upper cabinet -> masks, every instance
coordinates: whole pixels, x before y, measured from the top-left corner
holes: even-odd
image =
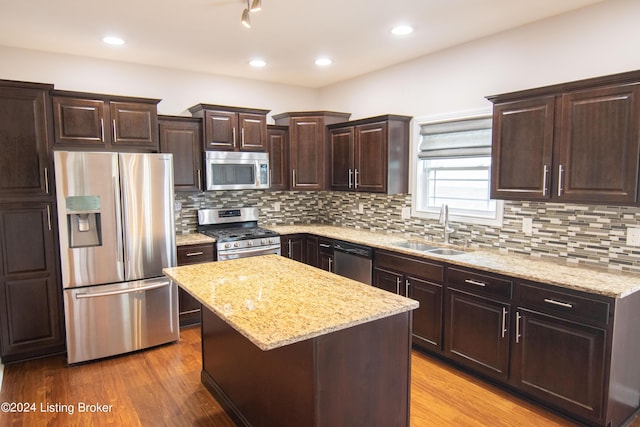
[[[202,191],[202,120],[193,118],[172,116],[159,116],[159,132],[160,152],[173,154],[174,184],[175,191],[186,192]]]
[[[288,190],[289,186],[288,177],[288,148],[289,150],[288,135],[289,131],[287,126],[267,125],[267,150],[269,154],[270,174],[270,190]]]
[[[157,99],[149,99],[90,94],[72,92],[54,91],[53,96],[54,142],[57,147],[64,148],[89,149],[93,148],[104,149],[133,149],[145,151],[158,151],[158,134]]]
[[[394,194],[408,192],[409,157],[409,124],[411,117],[404,116],[386,115],[333,125],[329,126],[330,138],[330,169],[331,189],[339,191],[355,191]]]
[[[503,199],[633,205],[638,203],[638,182],[640,151],[640,71],[615,75],[490,97],[494,104],[492,160],[492,198]]]
[[[24,197],[30,197],[51,196],[49,153],[48,104],[48,94],[53,85],[24,83],[20,82],[0,81],[0,200],[17,199]]]
[[[265,152],[267,148],[267,133],[266,116],[269,110],[253,109],[205,104],[198,104],[189,109],[193,116],[204,119],[204,150],[237,151],[260,151]]]
[[[273,116],[276,124],[289,126],[289,177],[291,190],[325,190],[329,188],[329,149],[327,125],[344,122],[349,119],[351,114],[321,111],[312,111],[310,112],[298,112],[284,113]]]

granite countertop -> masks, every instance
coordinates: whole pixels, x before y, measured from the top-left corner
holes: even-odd
[[[200,233],[190,233],[186,234],[176,234],[176,246],[181,246],[197,244],[201,244],[214,243],[215,239]]]
[[[375,320],[416,309],[419,302],[309,266],[275,254],[262,256],[190,265],[163,269],[164,273],[206,307],[263,350],[269,350]]]
[[[395,246],[394,243],[409,241],[418,241],[438,247],[438,243],[430,242],[412,237],[406,237],[400,234],[390,234],[373,232],[343,227],[310,224],[308,225],[276,226],[266,227],[281,234],[309,233],[323,237],[367,245],[372,247],[444,262],[448,264],[479,269],[513,277],[616,298],[622,298],[640,290],[640,275],[599,268],[571,265],[563,261],[544,260],[525,255],[504,253],[497,250],[456,248],[466,251],[462,255],[439,255]]]

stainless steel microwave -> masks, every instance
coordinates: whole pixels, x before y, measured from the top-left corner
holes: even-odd
[[[269,162],[268,153],[260,152],[239,152],[205,151],[205,169],[206,191],[228,190],[251,189],[268,189],[270,184],[269,179]]]

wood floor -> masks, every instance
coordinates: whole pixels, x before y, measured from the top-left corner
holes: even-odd
[[[4,381],[0,395],[0,402],[26,403],[36,412],[26,413],[0,413],[0,426],[50,427],[93,426],[210,426],[235,427],[233,423],[200,382],[201,360],[199,327],[182,329],[180,342],[133,354],[69,367],[63,355],[5,366]],[[442,362],[414,351],[412,361],[411,427],[434,426],[575,426],[571,422],[464,373],[454,370]]]

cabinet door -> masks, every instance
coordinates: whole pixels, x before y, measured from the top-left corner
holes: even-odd
[[[404,276],[400,273],[399,273],[379,268],[374,268],[373,275],[373,286],[391,292],[395,294],[399,294],[405,290],[400,288],[404,278]]]
[[[611,203],[634,204],[638,199],[638,171],[640,148],[640,84],[568,93],[562,96],[562,124],[559,144],[558,181],[557,194],[563,201],[591,201],[601,203]]]
[[[131,146],[144,148],[154,151],[158,151],[158,130],[157,107],[155,104],[151,104],[127,102],[116,102],[112,101],[110,104],[110,113],[112,137],[112,144],[117,147],[122,147]]]
[[[205,127],[205,150],[234,150],[237,146],[237,142],[238,114],[233,112],[217,111],[206,110],[204,115]]]
[[[354,190],[353,182],[354,166],[354,127],[344,128],[332,129],[330,132],[330,148],[331,170],[331,189],[335,191],[343,191]]]
[[[355,186],[357,191],[378,192],[383,193],[387,190],[386,186],[387,160],[387,123],[374,123],[372,124],[357,126],[355,129]]]
[[[48,137],[46,125],[46,95],[44,90],[9,87],[0,87],[0,199],[27,196],[37,196],[48,195],[49,190],[48,173]]]
[[[605,330],[519,308],[516,314],[516,332],[512,368],[512,380],[515,385],[527,393],[554,406],[591,420],[601,420],[603,416],[603,392],[605,385],[604,367],[606,334]]]
[[[304,239],[305,249],[305,263],[314,267],[318,267],[319,259],[319,251],[318,238],[314,236],[308,236]]]
[[[316,117],[306,117],[291,119],[290,166],[292,174],[291,190],[323,190],[325,177],[324,172],[325,143],[324,138],[324,122],[322,118]]]
[[[554,128],[555,97],[549,96],[527,100],[494,105],[493,118],[491,188],[491,197],[496,199],[541,200],[551,198],[551,176]]]
[[[170,119],[160,119],[159,126],[160,151],[164,153],[173,153],[174,185],[175,191],[185,191],[190,192],[202,190],[202,178],[201,174],[202,162],[202,127],[200,122],[190,121],[185,120],[181,121]]]
[[[413,339],[414,343],[427,349],[440,351],[442,343],[442,285],[437,284],[414,277],[408,276],[405,280],[407,297],[419,301],[420,305],[417,309],[413,311]]]
[[[102,147],[111,137],[110,131],[111,127],[110,123],[105,123],[108,119],[107,104],[102,100],[82,99],[54,96],[52,99],[53,105],[54,127],[54,144],[87,147]]]
[[[245,151],[266,151],[267,129],[266,122],[266,118],[264,115],[243,113],[239,113],[238,118],[240,137],[239,149]]]
[[[55,239],[51,221],[51,205],[44,203],[32,203],[21,205],[0,205],[0,253],[2,265],[0,281],[0,333],[1,356],[4,361],[13,361],[64,351],[63,319],[61,313],[61,296],[62,288],[57,279],[55,263]]]
[[[281,251],[283,255],[291,259],[301,262],[305,262],[304,249],[303,243],[304,239],[302,236],[281,236],[282,246]]]
[[[213,243],[209,244],[200,244],[179,246],[177,249],[177,266],[214,261],[215,255]],[[194,298],[188,293],[181,288],[178,288],[179,322],[181,327],[200,323],[201,309],[201,305],[199,301]]]
[[[447,355],[452,359],[471,368],[480,373],[502,380],[506,380],[508,376],[509,353],[508,322],[510,305],[495,300],[479,297],[473,294],[450,288],[446,290],[446,312],[444,344]]]
[[[267,129],[267,151],[269,152],[270,172],[270,190],[287,190],[289,186],[288,183],[288,152],[289,148],[288,141],[288,128],[271,126]]]

